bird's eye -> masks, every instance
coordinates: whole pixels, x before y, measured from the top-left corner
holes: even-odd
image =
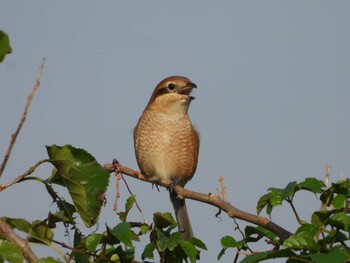
[[[175,85],[173,83],[169,83],[171,84],[168,84],[168,89],[170,90],[174,90],[175,89]]]

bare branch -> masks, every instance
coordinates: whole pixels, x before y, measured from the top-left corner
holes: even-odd
[[[39,67],[39,69],[35,83],[30,94],[27,99],[27,102],[25,106],[24,112],[23,112],[21,120],[15,132],[15,133],[12,134],[10,144],[5,155],[3,162],[1,163],[0,170],[0,178],[5,168],[10,156],[13,147],[16,141],[18,135],[26,119],[27,113],[32,100],[40,84],[41,75],[42,73],[45,61],[45,57],[42,63]]]
[[[171,183],[156,182],[147,180],[140,172],[123,166],[119,164],[115,167],[111,164],[104,165],[104,169],[110,173],[115,172],[116,168],[119,172],[132,177],[139,180],[164,187],[170,189],[170,188],[178,194],[181,198],[185,198],[209,204],[216,207],[225,212],[226,212],[229,217],[234,218],[240,219],[253,224],[261,226],[271,231],[277,235],[282,242],[290,236],[293,235],[289,232],[278,225],[269,220],[268,218],[251,214],[236,208],[228,202],[225,201],[218,196],[212,193],[204,194],[188,190],[178,185],[174,187]]]
[[[21,250],[24,257],[28,262],[36,262],[39,260],[28,245],[28,242],[19,237],[12,229],[9,225],[4,222],[0,220],[0,235],[10,242],[15,244]]]
[[[33,173],[37,167],[41,165],[41,164],[46,162],[50,162],[50,160],[46,159],[44,159],[35,164],[34,166],[29,168],[25,173],[17,177],[8,183],[6,184],[0,184],[0,192],[13,185],[21,181],[26,177]]]

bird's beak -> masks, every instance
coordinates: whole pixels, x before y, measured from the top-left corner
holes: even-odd
[[[197,88],[196,84],[195,84],[191,82],[188,82],[186,86],[179,88],[176,92],[179,94],[187,95],[192,100],[196,98],[192,96],[189,96],[189,95],[191,92],[193,88]]]

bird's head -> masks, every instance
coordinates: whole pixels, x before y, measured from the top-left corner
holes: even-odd
[[[197,88],[197,86],[193,83],[188,78],[180,76],[172,76],[167,78],[166,78],[159,83],[155,89],[147,106],[147,109],[159,110],[165,113],[172,114],[186,114],[190,103],[194,98],[193,96],[189,96],[193,88]]]

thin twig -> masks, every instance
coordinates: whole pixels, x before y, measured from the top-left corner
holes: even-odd
[[[292,235],[290,232],[284,229],[267,218],[262,216],[258,216],[241,210],[235,207],[229,203],[223,200],[216,195],[211,193],[205,194],[200,193],[188,190],[178,185],[174,186],[173,184],[169,183],[150,181],[145,178],[140,172],[123,166],[119,164],[118,168],[121,173],[132,177],[139,180],[153,184],[157,184],[166,188],[171,189],[181,197],[209,204],[218,208],[225,212],[229,217],[234,218],[240,219],[263,227],[271,231],[277,235],[280,239],[281,243],[290,236]],[[115,167],[111,164],[107,164],[103,166],[105,170],[111,173],[115,171]]]
[[[123,179],[123,180],[130,194],[130,195],[137,196],[135,195],[134,195],[129,186],[127,182],[123,176],[120,177]],[[139,206],[137,201],[135,197],[135,203],[137,208],[143,217],[143,213],[140,207]]]
[[[0,167],[0,179],[3,172],[10,157],[11,152],[14,145],[16,141],[18,135],[24,123],[25,122],[29,107],[34,96],[34,95],[38,88],[40,84],[41,75],[42,73],[45,61],[45,58],[43,58],[43,62],[42,63],[39,67],[39,69],[35,83],[30,94],[27,99],[27,102],[25,106],[24,112],[23,112],[21,120],[15,132],[15,133],[12,134],[10,144],[8,148],[3,161]]]
[[[118,207],[118,201],[120,197],[120,184],[121,176],[119,172],[117,171],[115,171],[116,185],[116,196],[113,208],[114,211],[116,211]]]
[[[290,205],[294,214],[296,218],[296,219],[300,225],[302,225],[306,222],[302,220],[299,216],[293,203],[291,199],[287,199],[287,201]]]
[[[46,159],[40,161],[33,166],[28,169],[25,173],[17,177],[8,183],[6,184],[0,184],[0,192],[13,185],[21,181],[26,177],[33,173],[37,167],[41,165],[41,164],[46,162],[50,162],[50,160]]]
[[[24,257],[28,262],[36,262],[39,260],[28,245],[28,242],[19,237],[12,229],[9,225],[4,222],[0,220],[0,235],[10,242],[15,244],[21,250]]]
[[[140,213],[146,223],[147,221],[144,216],[142,211],[136,199],[136,195],[134,195],[129,186],[127,182],[123,176],[122,172],[121,174],[119,167],[120,169],[121,166],[118,160],[114,158],[113,163],[115,171],[115,173],[119,174],[119,175],[123,180],[130,194],[131,195],[135,197],[135,204]],[[141,176],[143,177],[141,173],[140,172],[139,177]],[[119,182],[118,184],[118,193],[119,191]]]
[[[328,162],[326,168],[325,183],[327,189],[329,186],[330,175],[331,167],[331,166]]]

